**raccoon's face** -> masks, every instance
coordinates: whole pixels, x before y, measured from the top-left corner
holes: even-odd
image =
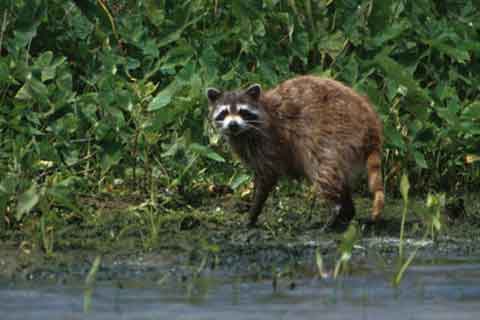
[[[223,92],[214,88],[209,88],[205,91],[209,101],[210,109],[210,116],[212,121],[222,134],[228,136],[237,136],[248,131],[258,129],[263,123],[265,119],[265,114],[258,102],[261,92],[261,88],[257,83],[244,90]]]

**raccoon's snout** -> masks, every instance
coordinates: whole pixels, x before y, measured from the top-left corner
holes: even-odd
[[[222,126],[222,131],[227,134],[236,135],[240,133],[245,130],[247,126],[244,120],[241,118],[237,116],[229,116],[225,118],[225,119]]]
[[[228,130],[233,132],[237,132],[240,128],[240,126],[237,121],[232,121],[230,122],[229,122],[228,126]]]

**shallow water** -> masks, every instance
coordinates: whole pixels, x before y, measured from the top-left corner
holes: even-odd
[[[171,278],[158,282],[158,277],[145,277],[153,280],[132,280],[118,279],[97,281],[89,299],[82,282],[69,281],[67,277],[62,280],[40,281],[0,282],[0,320],[25,319],[45,320],[56,319],[259,319],[402,319],[480,319],[480,264],[463,260],[451,262],[415,264],[408,270],[399,288],[392,287],[390,280],[392,275],[391,271],[365,268],[353,275],[336,280],[298,274],[291,278],[281,276],[274,291],[271,278],[255,280],[251,277],[239,277],[206,271],[202,275],[192,279]]]

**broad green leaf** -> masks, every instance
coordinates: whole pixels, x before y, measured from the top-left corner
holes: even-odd
[[[310,49],[310,44],[308,34],[305,32],[295,32],[293,36],[293,42],[291,43],[291,47],[294,53],[304,64],[308,64],[308,53]]]
[[[32,77],[20,88],[15,97],[20,100],[35,100],[39,102],[46,103],[48,100],[48,96],[49,94],[47,86],[40,81]]]
[[[179,85],[189,85],[191,80],[196,73],[195,63],[192,61],[188,63],[187,63],[183,69],[178,72],[178,73],[175,79],[177,81]]]
[[[431,100],[429,96],[408,71],[406,67],[400,64],[388,56],[388,47],[374,58],[374,60],[382,69],[388,77],[394,80],[399,84],[405,86],[407,89],[408,102],[410,103],[410,111],[424,118],[426,114],[425,113],[429,105]]]
[[[202,14],[192,19],[179,28],[175,31],[163,37],[157,44],[157,48],[160,48],[165,46],[180,39],[182,34],[187,27],[196,23],[205,16]]]
[[[104,148],[103,154],[101,159],[101,163],[102,171],[104,174],[109,171],[109,170],[120,162],[124,155],[122,146],[120,144],[111,142],[112,143],[108,143]]]
[[[164,58],[162,60],[161,68],[171,68],[177,66],[183,66],[192,58],[195,53],[193,47],[186,43],[183,43],[175,47],[168,51]]]
[[[345,47],[347,43],[345,35],[341,31],[337,31],[337,32],[326,35],[318,44],[318,49],[320,52],[324,52],[330,55],[334,59],[342,52]]]
[[[189,145],[189,149],[195,153],[213,160],[219,162],[225,162],[225,159],[220,155],[207,146],[201,145],[197,143],[193,143]]]
[[[48,99],[48,94],[49,94],[47,86],[40,81],[35,78],[32,77],[28,83],[30,87],[31,91],[36,99],[42,101],[44,101]]]
[[[18,222],[19,221],[20,221],[26,213],[30,212],[37,204],[39,202],[40,198],[37,187],[36,185],[32,185],[29,189],[19,196],[16,210],[16,214],[15,216]]]
[[[454,126],[454,128],[455,128],[459,121],[459,118],[455,111],[450,108],[446,107],[438,107],[440,108],[436,108],[436,111],[439,116],[449,124]]]
[[[445,43],[440,40],[428,40],[424,42],[443,53],[449,56],[458,62],[464,64],[469,61],[470,61],[470,55],[468,51],[466,50],[459,49],[458,47],[451,45]]]
[[[216,77],[218,73],[218,66],[222,63],[223,59],[215,50],[213,47],[209,47],[203,50],[199,61],[205,74],[205,81],[207,84],[213,82]]]
[[[385,29],[386,30],[381,30],[377,36],[372,39],[372,42],[374,45],[379,47],[390,41],[399,37],[411,27],[411,25],[408,19],[404,19],[395,22],[390,26]]]
[[[144,4],[146,8],[145,12],[151,23],[155,25],[157,27],[159,27],[164,23],[165,19],[165,11],[158,2],[159,1],[153,0],[144,0]]]
[[[413,153],[414,158],[416,163],[420,168],[427,169],[428,167],[428,165],[424,156],[423,153],[417,150],[416,149]]]
[[[148,111],[156,111],[161,109],[166,106],[171,102],[172,98],[175,94],[180,88],[179,83],[175,80],[174,80],[165,88],[159,93],[156,95],[154,99],[150,102],[148,107]]]
[[[384,134],[387,142],[400,149],[403,150],[405,149],[405,143],[403,137],[398,130],[393,127],[389,124],[387,123],[385,126],[384,130]]]
[[[351,255],[353,249],[355,244],[358,239],[359,234],[358,233],[358,226],[356,222],[352,221],[345,232],[343,233],[342,237],[342,241],[339,249],[343,256],[345,254]]]
[[[41,74],[41,81],[44,82],[45,82],[54,78],[55,78],[56,74],[56,68],[54,67],[50,67],[50,66],[42,69]]]
[[[462,112],[461,117],[467,120],[479,120],[480,118],[480,101],[476,101],[466,106]]]
[[[16,99],[23,100],[30,100],[33,98],[28,84],[26,82],[17,92],[17,93],[15,96]]]
[[[53,59],[53,52],[51,51],[47,51],[43,53],[36,59],[35,64],[36,66],[40,68],[44,68],[50,66],[51,63]]]
[[[145,132],[149,133],[156,134],[167,125],[171,124],[178,116],[182,111],[177,108],[164,108],[157,111],[153,111],[149,119],[142,123],[142,128]]]
[[[242,174],[238,176],[230,183],[230,187],[234,190],[238,189],[237,188],[245,183],[250,180],[250,176],[245,174]]]
[[[262,11],[261,8],[261,2],[254,0],[232,0],[232,11],[233,15],[240,19],[253,20],[259,17]]]

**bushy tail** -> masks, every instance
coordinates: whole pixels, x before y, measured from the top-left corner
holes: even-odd
[[[372,216],[372,220],[377,220],[380,216],[384,206],[384,190],[382,178],[381,167],[381,155],[379,150],[374,150],[376,151],[371,152],[367,159],[368,182],[370,191],[371,191],[374,197],[373,203]]]

